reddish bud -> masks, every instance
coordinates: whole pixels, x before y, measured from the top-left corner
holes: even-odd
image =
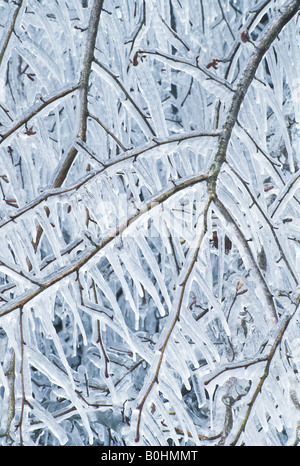
[[[274,185],[272,185],[266,184],[264,187],[264,191],[266,192],[273,189],[274,187]]]
[[[215,58],[213,59],[212,60],[212,61],[207,64],[206,67],[207,69],[211,68],[211,67],[215,69],[215,70],[218,69],[218,66],[217,66],[219,62],[219,60]]]
[[[197,297],[193,296],[192,302],[189,307],[190,310],[192,310],[194,305],[196,305],[196,298]]]
[[[36,131],[33,130],[33,126],[29,127],[31,128],[26,128],[25,132],[23,133],[29,136],[32,135],[36,134]]]
[[[241,41],[244,43],[250,42],[250,38],[249,33],[247,29],[246,29],[242,31],[241,34]]]
[[[133,64],[133,66],[137,66],[138,64],[138,57],[139,51],[138,51],[134,54],[132,62]]]

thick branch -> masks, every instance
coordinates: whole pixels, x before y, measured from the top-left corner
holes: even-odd
[[[14,31],[16,21],[22,6],[23,2],[23,0],[19,0],[17,7],[14,12],[13,15],[9,29],[4,42],[2,48],[0,52],[0,66],[1,66],[3,59],[5,53],[12,34]]]

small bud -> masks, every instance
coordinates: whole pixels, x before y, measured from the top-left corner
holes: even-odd
[[[241,41],[244,43],[250,42],[250,38],[249,33],[247,29],[246,29],[242,31],[241,34]]]
[[[137,66],[138,64],[138,57],[139,51],[138,51],[134,54],[132,62],[133,64],[133,66]]]
[[[36,131],[33,130],[33,126],[29,127],[31,128],[26,128],[25,132],[23,133],[29,136],[36,134]]]
[[[197,297],[193,296],[192,302],[189,307],[190,310],[192,310],[194,305],[196,305],[196,298]]]
[[[242,31],[240,37],[241,37],[241,41],[244,43],[251,43],[256,49],[257,47],[251,39],[249,33],[247,29],[246,29]]]
[[[217,66],[219,62],[220,61],[216,58],[213,58],[212,61],[207,64],[206,67],[208,69],[212,67],[213,68],[216,70],[218,69],[218,66]]]
[[[274,187],[274,185],[268,184],[267,183],[264,187],[264,191],[267,192],[273,189]]]

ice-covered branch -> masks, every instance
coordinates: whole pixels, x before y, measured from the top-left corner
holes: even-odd
[[[168,189],[153,198],[124,221],[118,228],[114,230],[105,238],[82,255],[70,266],[58,271],[52,276],[40,281],[37,288],[12,301],[9,305],[2,307],[0,311],[0,317],[22,307],[33,299],[45,290],[59,282],[65,278],[75,273],[92,259],[98,252],[104,248],[114,240],[125,232],[127,228],[151,210],[169,199],[177,193],[199,183],[206,181],[209,177],[205,174],[201,174],[190,178],[186,180],[182,180],[170,189]]]
[[[200,248],[207,231],[207,215],[211,201],[210,197],[206,203],[204,210],[203,226],[198,238],[195,248],[192,252],[189,261],[188,266],[184,275],[180,274],[180,284],[178,288],[178,296],[176,300],[176,311],[173,316],[170,316],[170,324],[167,330],[165,338],[160,349],[160,356],[155,368],[154,374],[142,399],[138,406],[139,413],[137,422],[136,433],[136,442],[139,442],[140,436],[140,427],[143,408],[156,382],[159,383],[159,375],[170,338],[178,321],[179,321],[183,303],[183,299],[185,294],[187,285],[197,260]]]
[[[265,296],[270,312],[271,321],[276,324],[277,318],[276,311],[271,294],[268,288],[264,278],[256,264],[248,244],[238,226],[234,221],[230,213],[217,197],[218,176],[226,159],[227,151],[230,142],[233,129],[237,122],[239,112],[247,92],[254,78],[263,57],[273,42],[278,36],[283,28],[293,17],[297,12],[300,4],[299,0],[293,0],[281,11],[265,31],[257,45],[255,50],[250,57],[240,78],[237,84],[237,89],[232,99],[223,128],[224,132],[219,141],[219,146],[214,159],[210,172],[209,191],[214,199],[217,206],[228,222],[232,224],[237,232],[244,247],[248,258],[250,259],[251,266],[256,272],[263,287]]]
[[[79,91],[80,111],[78,137],[84,141],[86,140],[88,109],[88,92],[90,76],[96,41],[99,23],[104,0],[95,0],[91,10],[87,36],[85,54],[83,60]],[[75,159],[78,151],[75,146],[72,146],[53,182],[53,189],[62,186]]]
[[[283,337],[293,315],[285,315],[281,319],[277,335],[273,344],[266,358],[266,366],[265,364],[263,375],[260,377],[259,382],[255,389],[250,401],[244,418],[238,431],[234,439],[231,443],[232,446],[236,445],[241,435],[245,429],[247,423],[251,412],[258,396],[262,391],[265,380],[268,378],[272,361],[278,347],[281,343]]]
[[[7,49],[9,41],[11,40],[12,33],[15,32],[15,25],[23,3],[23,0],[19,0],[19,1],[14,11],[9,28],[5,38],[4,42],[0,51],[0,66],[1,66],[3,59],[5,53]]]
[[[139,56],[149,55],[158,60],[164,63],[169,65],[173,68],[177,70],[185,72],[198,80],[200,75],[203,80],[202,74],[206,75],[210,79],[225,87],[228,91],[234,92],[234,88],[223,78],[218,76],[210,71],[204,66],[200,65],[199,63],[195,64],[173,55],[168,55],[159,51],[153,50],[140,50],[136,52]]]
[[[76,84],[71,86],[67,86],[62,90],[49,96],[45,97],[40,97],[40,101],[27,111],[24,115],[19,121],[15,123],[4,133],[0,135],[0,145],[10,136],[23,126],[27,124],[30,120],[39,114],[45,108],[60,99],[76,91],[80,86],[80,84]]]
[[[96,154],[92,154],[87,145],[81,140],[79,139],[74,143],[92,156],[102,165],[102,168],[91,171],[75,183],[68,186],[47,189],[35,199],[34,199],[24,207],[17,211],[6,220],[0,223],[0,229],[4,227],[35,207],[44,202],[49,198],[69,193],[80,188],[96,177],[99,176],[108,169],[114,166],[122,166],[122,163],[132,159],[135,161],[141,155],[159,149],[160,146],[171,145],[180,145],[180,144],[193,139],[211,137],[215,138],[219,137],[223,132],[216,130],[215,131],[201,132],[194,131],[189,133],[183,134],[162,139],[163,138],[153,138],[152,142],[146,144],[135,149],[129,149],[125,151],[117,157],[103,160],[102,161],[97,159]]]
[[[232,99],[230,107],[227,113],[226,121],[223,126],[224,133],[220,140],[219,145],[211,171],[212,182],[210,188],[215,191],[217,178],[221,168],[226,158],[227,149],[231,138],[232,131],[237,121],[238,115],[246,94],[252,82],[263,57],[273,42],[278,36],[283,28],[293,17],[297,12],[299,8],[299,0],[294,0],[288,3],[286,7],[281,11],[265,31],[256,48],[249,59],[241,76],[238,82],[236,91]]]

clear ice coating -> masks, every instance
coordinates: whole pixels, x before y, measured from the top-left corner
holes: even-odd
[[[198,0],[66,0],[59,2],[23,0],[0,2],[0,445],[196,446],[221,445],[299,445],[300,366],[299,285],[300,245],[299,139],[300,133],[299,0]]]

